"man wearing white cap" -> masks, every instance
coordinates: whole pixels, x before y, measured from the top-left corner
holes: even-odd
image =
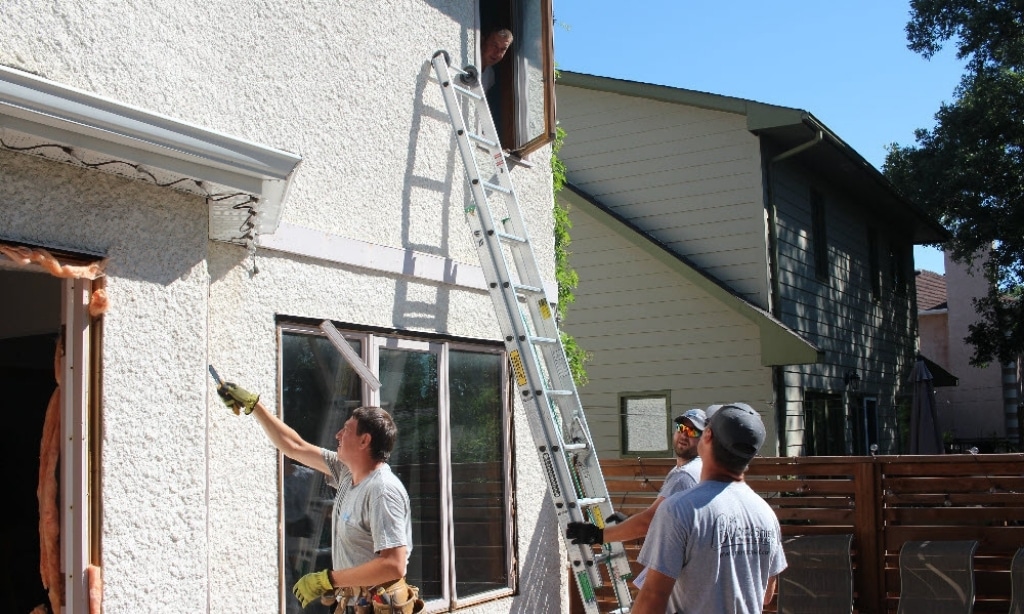
[[[702,466],[702,462],[697,452],[698,444],[706,419],[704,411],[700,409],[691,409],[675,418],[673,432],[673,448],[678,462],[667,474],[657,498],[647,509],[617,524],[607,524],[603,529],[591,523],[571,522],[567,524],[566,535],[574,544],[594,544],[626,541],[640,538],[645,536],[657,509],[665,499],[674,494],[690,488],[699,483]]]
[[[725,614],[760,613],[765,602],[773,594],[778,575],[786,568],[779,524],[773,509],[744,482],[745,471],[765,440],[765,428],[757,412],[743,402],[721,405],[710,415],[698,444],[698,452],[703,462],[701,481],[697,486],[666,499],[656,512],[638,559],[645,567],[646,579],[631,610],[631,614],[675,614],[709,612]]]

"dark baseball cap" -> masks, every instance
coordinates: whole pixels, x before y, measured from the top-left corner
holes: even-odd
[[[738,457],[748,461],[755,456],[764,442],[766,435],[764,424],[759,414],[747,404],[741,403],[729,403],[717,408],[708,420],[708,425],[712,429],[713,437],[729,451]]]
[[[677,424],[682,424],[684,419],[688,420],[698,431],[703,431],[706,425],[707,418],[704,411],[698,408],[694,408],[687,411],[675,418],[674,422]]]

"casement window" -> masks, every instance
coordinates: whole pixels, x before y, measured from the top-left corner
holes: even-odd
[[[621,421],[621,455],[632,457],[640,456],[661,457],[671,454],[670,411],[671,406],[669,390],[635,393],[622,393],[619,397],[619,402]]]
[[[494,66],[494,84],[488,91],[488,99],[502,145],[505,149],[520,155],[525,155],[552,141],[555,133],[554,70],[552,24],[553,17],[551,0],[481,0],[479,4],[481,29],[478,44],[483,46],[483,39],[491,31],[505,29],[512,31],[514,40],[503,60]]]
[[[804,416],[804,456],[837,456],[846,454],[846,415],[841,394],[807,391],[803,402]]]
[[[877,452],[879,441],[878,416],[878,402],[876,397],[865,397],[861,398],[855,397],[851,402],[854,409],[854,416],[856,423],[854,431],[856,453],[863,455],[869,455]]]
[[[387,335],[368,332],[342,331],[347,342],[382,384],[378,391],[370,388],[318,328],[281,324],[280,337],[283,419],[308,441],[330,449],[338,447],[334,436],[355,407],[374,404],[389,411],[399,428],[398,439],[389,464],[408,489],[412,507],[414,545],[407,572],[408,582],[419,587],[429,609],[449,609],[512,593],[514,586],[514,559],[513,530],[510,402],[506,353],[501,345]],[[303,574],[330,566],[330,514],[334,491],[325,485],[323,475],[285,460],[283,481],[285,579],[284,592]],[[312,604],[305,612],[318,611]]]
[[[869,228],[868,233],[868,253],[869,273],[872,300],[878,302],[881,297],[881,273],[879,253],[878,231],[874,228]]]
[[[893,291],[899,295],[905,295],[908,289],[907,284],[908,275],[907,272],[907,263],[910,259],[906,256],[908,251],[905,247],[895,244],[891,244],[889,250],[890,279]]]
[[[829,271],[827,231],[824,199],[820,192],[812,189],[810,193],[810,200],[812,217],[811,238],[811,247],[813,251],[813,260],[815,277],[819,281],[826,282],[829,278]]]

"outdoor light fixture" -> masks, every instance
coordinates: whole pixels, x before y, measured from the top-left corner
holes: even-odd
[[[858,391],[860,384],[860,376],[857,370],[848,370],[843,377],[844,385],[853,391]]]

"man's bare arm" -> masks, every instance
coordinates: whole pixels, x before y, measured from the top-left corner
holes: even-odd
[[[665,614],[669,596],[674,588],[676,579],[665,575],[653,569],[647,568],[647,574],[643,584],[631,609],[631,614]]]

